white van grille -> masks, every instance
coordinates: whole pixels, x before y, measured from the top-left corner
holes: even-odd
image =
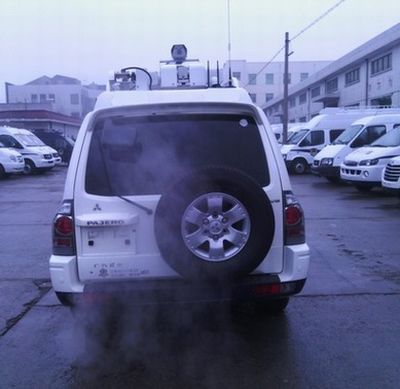
[[[384,175],[384,180],[386,181],[395,182],[399,180],[400,178],[400,166],[396,166],[391,164],[388,164],[385,170]]]

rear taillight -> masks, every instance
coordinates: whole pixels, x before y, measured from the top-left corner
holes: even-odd
[[[284,192],[284,227],[285,245],[289,245],[300,244],[305,243],[305,237],[304,214],[301,206],[295,197],[291,192]]]
[[[59,211],[56,215],[53,222],[53,255],[75,255],[76,251],[75,246],[75,236],[74,229],[73,210],[73,206],[72,201],[64,201]]]

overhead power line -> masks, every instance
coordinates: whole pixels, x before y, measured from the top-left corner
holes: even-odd
[[[330,13],[347,0],[340,0],[327,10],[315,19],[309,24],[304,28],[297,33],[293,37],[290,41],[294,40],[300,36],[324,18]],[[256,74],[257,77],[264,69],[268,67],[279,54],[285,49],[285,45],[283,45],[273,56]],[[248,82],[245,86],[245,87],[249,85],[249,83]]]
[[[291,41],[295,40],[295,39],[301,35],[309,29],[316,24],[330,13],[339,6],[347,0],[340,0],[334,5],[318,17],[307,26],[304,28],[298,33],[291,38]]]

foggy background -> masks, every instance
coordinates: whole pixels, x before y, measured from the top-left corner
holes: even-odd
[[[92,82],[106,84],[110,70],[128,66],[141,66],[153,70],[158,70],[159,59],[170,59],[170,46],[175,43],[184,43],[188,48],[188,57],[222,63],[228,59],[227,0],[67,0],[1,0],[0,5],[0,59],[0,103],[5,101],[4,82],[22,84],[44,75],[60,74],[80,79],[84,84]],[[336,0],[280,0],[230,0],[232,59],[245,59],[249,61],[268,61],[284,45],[284,34],[287,30],[292,37],[340,1]],[[400,6],[399,0],[383,0],[378,3],[361,0],[345,0],[328,15],[296,39],[291,45],[292,55],[289,61],[334,60],[399,22]],[[274,60],[283,62],[283,53]]]

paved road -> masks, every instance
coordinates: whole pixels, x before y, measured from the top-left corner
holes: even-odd
[[[259,317],[249,310],[233,316],[225,306],[170,306],[167,311],[152,307],[126,312],[116,336],[105,353],[99,346],[99,342],[88,342],[88,334],[83,332],[79,316],[73,318],[69,310],[59,305],[48,283],[47,261],[50,250],[50,222],[61,198],[65,169],[60,168],[48,174],[35,177],[15,177],[0,183],[0,388],[70,388],[93,387],[174,388],[396,388],[399,382],[400,338],[400,245],[398,232],[400,225],[400,201],[379,191],[361,195],[348,186],[334,186],[314,176],[293,177],[294,190],[301,200],[306,212],[308,241],[312,250],[312,262],[309,279],[302,294],[292,299],[284,316]]]

